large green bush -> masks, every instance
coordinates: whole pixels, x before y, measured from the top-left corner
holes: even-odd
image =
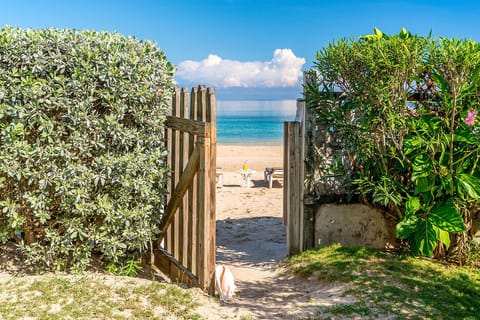
[[[458,252],[449,252],[460,260],[468,252],[468,234],[462,232],[470,228],[473,216],[480,204],[480,128],[475,117],[480,104],[480,45],[470,40],[464,40],[415,36],[403,30],[399,35],[387,36],[377,29],[374,34],[362,37],[357,40],[339,40],[318,53],[314,69],[320,77],[307,88],[307,99],[319,121],[333,132],[351,163],[353,186],[365,201],[381,207],[397,221],[397,237],[407,240],[414,252],[431,256],[435,252],[443,256],[453,241]]]
[[[114,33],[50,29],[40,30],[29,30],[7,27],[0,30],[0,242],[17,241],[32,263],[43,263],[50,267],[83,269],[90,263],[92,253],[99,252],[106,261],[116,262],[144,251],[156,235],[164,204],[165,195],[164,182],[167,173],[164,142],[164,121],[169,108],[173,85],[173,67],[155,44]]]

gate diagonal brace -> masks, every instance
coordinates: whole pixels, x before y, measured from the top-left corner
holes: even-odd
[[[185,169],[174,191],[171,196],[169,203],[167,205],[165,212],[165,216],[162,221],[160,227],[160,233],[156,243],[157,248],[159,246],[164,234],[167,230],[171,221],[174,217],[176,211],[189,187],[192,185],[195,174],[198,171],[200,159],[200,149],[197,145],[194,149]]]
[[[199,281],[197,276],[187,269],[178,261],[171,255],[168,252],[161,248],[154,248],[153,255],[154,253],[154,259],[153,264],[161,271],[169,276],[171,280],[181,282],[186,284],[191,287],[199,286]]]

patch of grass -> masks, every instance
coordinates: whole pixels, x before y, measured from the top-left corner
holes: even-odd
[[[351,304],[340,304],[335,306],[329,307],[329,312],[334,315],[344,316],[351,315],[356,315],[367,316],[372,315],[372,310],[368,308],[364,302],[359,301]]]
[[[319,319],[324,319],[320,315],[328,316],[341,314],[346,315],[355,315],[363,318],[385,316],[402,319],[478,319],[478,313],[480,309],[480,269],[442,264],[417,258],[372,250],[361,247],[349,248],[338,245],[311,250],[291,258],[286,262],[292,272],[305,277],[314,277],[323,281],[338,281],[351,284],[351,288],[346,293],[357,297],[358,301],[353,304],[319,308],[318,313]]]
[[[103,276],[72,276],[44,275],[17,278],[11,277],[4,281],[0,280],[0,286],[3,290],[0,294],[0,319],[17,319],[21,318],[44,319],[162,319],[200,319],[200,316],[193,311],[197,305],[190,292],[173,285],[140,279],[134,279],[125,277]]]

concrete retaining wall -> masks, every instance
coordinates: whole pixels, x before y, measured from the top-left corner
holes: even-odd
[[[319,207],[315,217],[315,246],[327,246],[335,243],[339,243],[345,246],[363,246],[380,249],[395,246],[396,242],[395,235],[395,223],[386,220],[380,210],[363,204],[324,204]]]

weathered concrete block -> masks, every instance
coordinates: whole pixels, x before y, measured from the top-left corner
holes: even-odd
[[[324,204],[319,207],[315,217],[315,246],[327,246],[335,243],[339,243],[345,246],[363,246],[380,249],[395,246],[396,241],[395,236],[395,223],[391,222],[384,218],[381,210],[362,204]]]
[[[472,220],[472,228],[471,233],[473,237],[473,240],[480,244],[480,209],[474,216]]]

